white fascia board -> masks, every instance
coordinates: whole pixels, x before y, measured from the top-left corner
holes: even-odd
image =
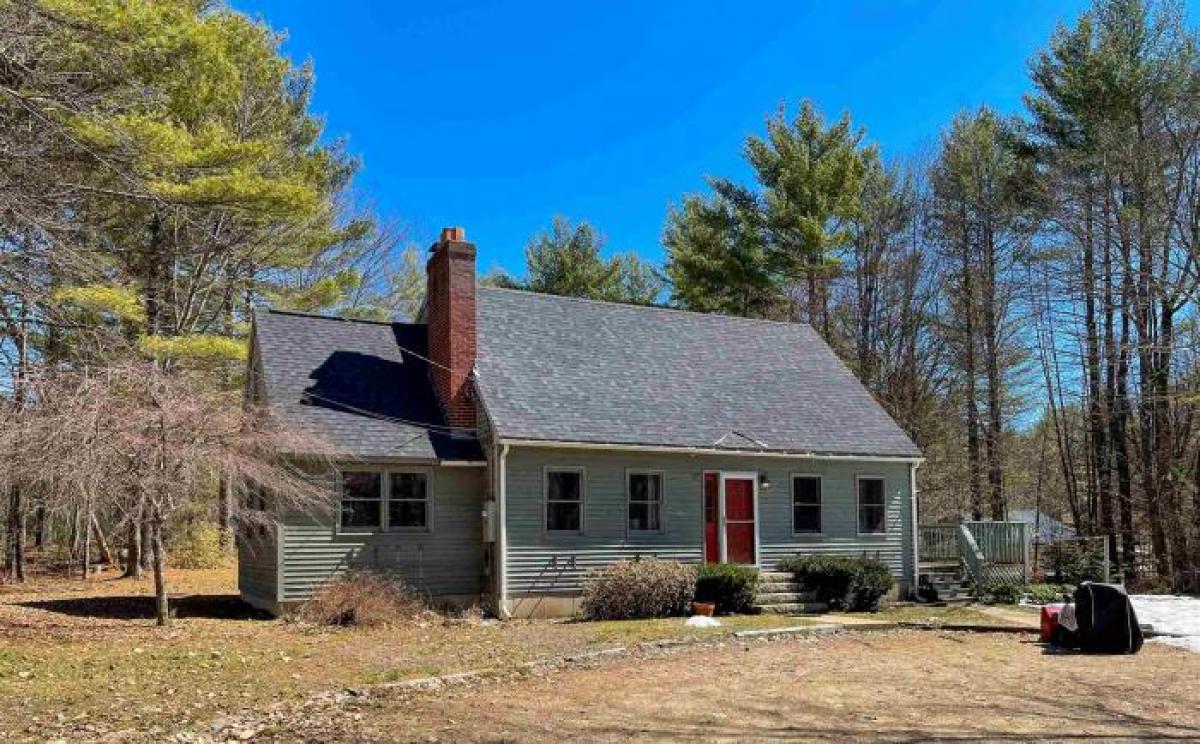
[[[603,443],[507,438],[500,438],[499,442],[510,446],[552,449],[570,449],[631,452],[647,452],[704,455],[760,457],[769,458],[880,462],[909,463],[923,463],[925,458],[917,456],[898,456],[855,454],[832,454],[809,452],[770,451],[654,445],[643,445],[620,443]]]

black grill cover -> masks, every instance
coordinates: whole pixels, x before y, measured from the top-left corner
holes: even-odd
[[[1123,587],[1116,585],[1086,582],[1077,587],[1074,595],[1078,628],[1075,641],[1081,651],[1100,653],[1137,653],[1143,645],[1143,636],[1131,603]]]

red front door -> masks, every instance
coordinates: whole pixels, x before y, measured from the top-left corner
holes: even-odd
[[[754,480],[749,478],[726,478],[724,482],[726,562],[738,564],[756,564]]]
[[[719,473],[704,473],[704,554],[706,563],[720,563],[719,528]]]

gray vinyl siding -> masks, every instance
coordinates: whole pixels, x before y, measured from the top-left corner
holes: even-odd
[[[261,607],[275,607],[278,602],[278,546],[275,529],[254,526],[245,528],[237,535],[238,569],[238,581],[239,593],[248,600]]]
[[[507,459],[507,586],[510,597],[577,593],[587,572],[617,560],[641,555],[696,563],[703,559],[703,472],[712,470],[766,472],[772,487],[759,491],[759,525],[761,568],[772,569],[781,558],[800,553],[877,557],[886,563],[900,582],[911,576],[910,466],[906,463],[674,454],[606,452],[513,447]],[[584,467],[585,477],[583,535],[565,535],[545,532],[543,482],[546,467]],[[664,473],[663,529],[660,535],[631,534],[627,529],[626,472],[631,469]],[[822,475],[822,534],[807,535],[792,534],[790,479],[792,472]],[[862,475],[883,476],[886,508],[886,533],[878,535],[858,535],[856,477]]]
[[[336,513],[288,515],[283,526],[282,600],[288,602],[306,599],[320,586],[341,571],[352,568],[363,568],[383,571],[432,596],[479,595],[482,589],[483,553],[481,515],[486,471],[480,467],[430,467],[432,530],[428,532],[340,532],[336,526]],[[355,469],[375,467],[367,464],[354,464]]]

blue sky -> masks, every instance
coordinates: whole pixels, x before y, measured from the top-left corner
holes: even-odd
[[[364,163],[358,186],[382,215],[407,223],[414,240],[427,245],[442,225],[462,225],[479,247],[481,271],[500,266],[521,274],[525,241],[558,214],[590,221],[608,235],[608,251],[635,250],[651,260],[661,261],[660,233],[668,205],[703,187],[708,173],[747,179],[740,144],[782,102],[811,98],[832,118],[846,109],[888,156],[902,157],[934,146],[940,129],[960,109],[988,103],[1004,111],[1018,111],[1027,85],[1027,62],[1060,22],[1072,22],[1087,3],[1035,1],[749,2],[437,2],[234,0],[234,6],[288,33],[285,51],[297,60],[313,59],[317,77],[314,110],[326,118],[328,137],[345,137]]]

